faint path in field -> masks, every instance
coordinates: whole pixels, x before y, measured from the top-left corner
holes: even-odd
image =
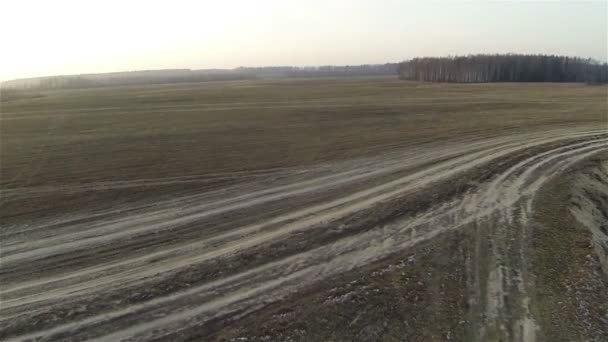
[[[216,173],[175,177],[153,178],[119,181],[95,182],[76,184],[66,184],[51,186],[39,186],[8,188],[0,189],[0,196],[6,200],[11,200],[24,198],[41,196],[47,194],[84,192],[136,188],[149,187],[178,184],[205,183],[211,180],[226,179],[230,179],[253,178],[268,175],[279,175],[287,172],[281,169],[272,169],[270,170],[257,170],[236,172]]]

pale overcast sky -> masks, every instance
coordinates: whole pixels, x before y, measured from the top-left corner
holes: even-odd
[[[497,2],[362,0],[339,1],[325,0],[278,1],[250,0],[193,1],[183,0],[159,1],[99,0],[81,1],[59,0],[6,0],[0,6],[0,27],[2,34],[0,49],[0,80],[47,75],[171,68],[231,68],[239,66],[354,64],[395,62],[417,56],[426,56],[506,52],[563,54],[607,60],[608,1]]]

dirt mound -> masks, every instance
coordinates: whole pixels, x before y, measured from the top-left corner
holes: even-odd
[[[578,172],[573,183],[570,205],[570,210],[577,220],[591,231],[593,235],[593,240],[595,249],[598,255],[604,272],[608,275],[608,159],[599,160]]]

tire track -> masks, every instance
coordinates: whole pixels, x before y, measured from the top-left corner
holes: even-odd
[[[186,290],[150,299],[138,304],[120,306],[98,315],[92,314],[74,321],[63,321],[30,334],[12,335],[13,340],[33,338],[44,340],[79,340],[91,338],[116,341],[158,338],[201,325],[211,320],[251,312],[317,281],[382,258],[448,230],[478,221],[492,220],[498,224],[509,225],[525,216],[515,217],[514,212],[523,202],[530,211],[534,194],[542,184],[572,164],[608,147],[606,131],[586,130],[575,131],[557,130],[534,136],[491,138],[436,151],[421,158],[388,160],[379,167],[372,165],[304,180],[229,198],[219,198],[202,204],[196,203],[176,213],[171,211],[185,204],[179,200],[167,208],[157,208],[149,213],[109,220],[105,218],[81,231],[70,229],[64,234],[32,243],[15,241],[3,256],[0,272],[61,253],[70,253],[82,249],[92,249],[115,240],[136,239],[142,234],[158,233],[162,239],[163,231],[207,218],[254,207],[264,208],[268,203],[326,191],[338,193],[354,183],[381,179],[392,173],[412,170],[397,178],[354,192],[347,191],[340,196],[312,206],[298,207],[258,223],[236,227],[204,239],[162,248],[134,258],[117,256],[115,261],[45,278],[15,283],[2,289],[1,327],[24,324],[32,313],[53,309],[54,305],[83,299],[94,300],[99,291],[125,292],[133,284],[170,281],[171,272],[190,265],[202,265],[278,241],[288,241],[292,234],[311,234],[331,223],[411,192],[419,191],[439,181],[453,178],[511,155],[524,155],[535,147],[545,150],[526,157],[477,186],[477,190],[445,203],[441,203],[417,216],[397,218],[393,222],[284,258],[265,263],[252,269],[214,279]],[[429,164],[418,171],[413,166]],[[151,259],[161,260],[150,264]]]

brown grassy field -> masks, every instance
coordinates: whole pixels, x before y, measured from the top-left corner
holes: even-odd
[[[2,243],[0,338],[40,337],[44,340],[77,340],[85,338],[151,340],[394,340],[527,340],[586,339],[599,341],[608,336],[604,315],[608,308],[592,303],[605,300],[606,276],[600,271],[601,256],[589,248],[602,236],[591,232],[605,220],[596,215],[587,228],[569,214],[569,194],[583,191],[579,180],[589,167],[605,173],[607,114],[607,87],[576,84],[444,84],[407,82],[389,78],[348,78],[239,81],[120,87],[42,92],[40,96],[2,101],[0,121],[0,171]],[[567,247],[570,240],[578,240],[570,256],[557,262],[550,257]],[[574,284],[575,269],[582,269],[587,280]],[[592,201],[577,205],[582,213],[604,198]],[[555,226],[564,238],[555,239]]]
[[[92,89],[51,92],[40,98],[2,103],[2,187],[100,181],[179,176],[302,165],[371,154],[406,145],[450,139],[472,134],[485,136],[507,132],[522,132],[550,125],[565,126],[583,123],[606,123],[606,88],[572,84],[496,84],[466,85],[418,84],[389,79],[370,79],[253,81]]]

